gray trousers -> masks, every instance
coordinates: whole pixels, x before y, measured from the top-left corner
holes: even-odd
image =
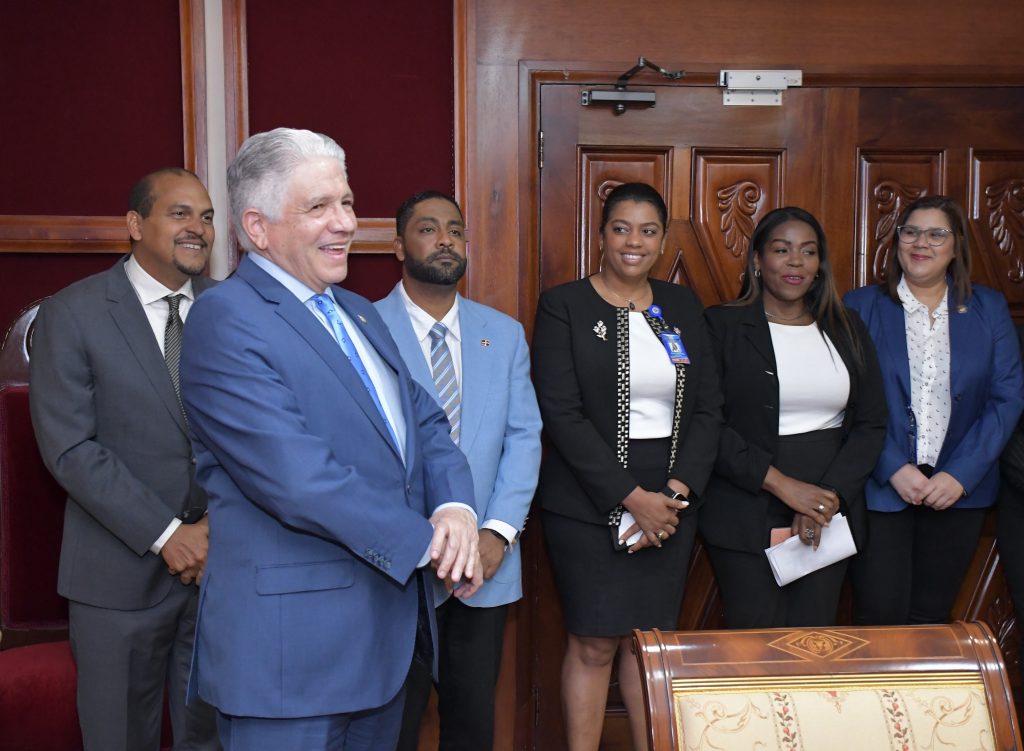
[[[71,601],[69,610],[70,642],[78,672],[77,705],[85,751],[159,751],[162,713],[165,685],[167,689],[175,751],[219,751],[215,710],[200,700],[186,707],[185,700],[196,621],[198,587],[176,584],[163,601],[149,608],[137,610],[118,610],[102,608]]]

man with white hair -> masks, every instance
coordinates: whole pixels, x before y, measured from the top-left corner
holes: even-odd
[[[463,502],[472,499],[472,481],[466,460],[448,437],[448,420],[431,395],[414,382],[381,319],[367,300],[334,285],[346,278],[348,253],[357,225],[342,149],[330,138],[313,132],[280,128],[248,139],[227,171],[232,224],[247,253],[234,275],[193,306],[182,352],[182,396],[195,438],[198,477],[209,493],[210,550],[202,591],[190,690],[217,707],[219,732],[225,749],[393,749],[397,737],[403,699],[401,687],[416,648],[429,653],[434,625],[432,588],[423,586],[421,567],[429,563],[465,597],[481,584],[475,512]]]

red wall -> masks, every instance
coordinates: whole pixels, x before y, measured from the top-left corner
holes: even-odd
[[[105,0],[101,4],[37,0],[5,4],[0,17],[0,140],[0,214],[122,215],[128,190],[138,177],[156,167],[184,165],[178,0]],[[246,7],[249,89],[250,133],[280,126],[305,127],[330,134],[345,148],[360,217],[391,217],[405,196],[428,187],[453,192],[453,0],[349,3],[332,0],[305,0],[285,6],[271,0],[249,0]],[[13,253],[0,253],[0,336],[22,307],[116,261],[117,254]],[[354,255],[347,286],[375,300],[387,292],[400,276],[399,264],[389,255]]]
[[[180,38],[177,0],[105,0],[101,2],[59,2],[55,0],[4,3],[0,25],[0,162],[4,176],[0,183],[0,214],[113,215],[123,213],[129,188],[139,176],[160,167],[183,165]]]

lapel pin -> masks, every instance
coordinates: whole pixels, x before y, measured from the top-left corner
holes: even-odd
[[[965,305],[960,304],[957,308],[957,312],[961,314],[967,313],[968,309],[969,308]]]
[[[362,315],[361,314],[357,314],[357,316],[361,323],[365,324],[367,323],[367,319]]]
[[[490,340],[485,338],[480,341],[480,345],[483,347],[489,347],[491,343]]]
[[[605,324],[602,320],[599,320],[593,328],[593,330],[596,334],[598,338],[604,341],[607,341],[607,328]]]

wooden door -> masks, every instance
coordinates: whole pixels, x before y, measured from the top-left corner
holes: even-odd
[[[969,214],[976,253],[975,278],[1005,293],[1015,313],[1024,316],[1024,146],[1020,136],[1024,116],[1024,88],[859,88],[855,86],[811,86],[785,91],[782,107],[725,107],[718,87],[694,85],[643,86],[657,91],[657,107],[615,115],[608,107],[580,105],[581,92],[590,86],[574,83],[543,83],[538,96],[542,150],[540,167],[538,290],[594,273],[599,264],[597,236],[603,198],[618,184],[639,179],[658,187],[669,205],[670,222],[665,255],[653,271],[656,277],[692,286],[708,306],[737,296],[750,236],[758,220],[776,206],[798,205],[814,213],[824,225],[840,292],[879,279],[896,215],[907,201],[926,193],[945,192],[960,201]],[[524,539],[524,571],[528,596],[520,615],[520,654],[528,657],[533,749],[552,749],[564,746],[559,697],[559,673],[565,635],[539,528]],[[711,568],[698,544],[678,625],[685,630],[721,626],[722,621]],[[630,749],[624,712],[612,685],[602,749]]]

